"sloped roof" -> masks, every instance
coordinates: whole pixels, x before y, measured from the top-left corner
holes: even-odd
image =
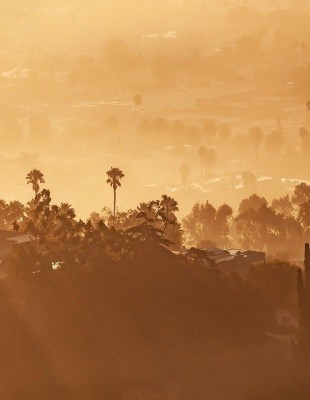
[[[14,231],[4,230],[0,230],[0,265],[2,261],[2,260],[6,258],[10,255],[11,250],[11,246],[18,245],[24,243],[30,242],[32,240],[31,239],[30,235]],[[0,280],[4,279],[7,275],[0,267]]]
[[[26,243],[30,242],[31,241],[31,237],[28,235],[24,235],[22,236],[16,236],[6,239],[7,240],[14,242],[15,244]]]
[[[7,239],[11,237],[21,236],[25,235],[21,233],[16,231],[8,230],[4,230],[0,229],[0,239]]]
[[[0,230],[0,240],[8,240],[15,243],[24,243],[29,242],[31,241],[31,237],[27,234],[14,231],[4,230]]]
[[[230,261],[234,260],[236,258],[232,255],[228,254],[224,254],[219,256],[214,260],[218,263]]]
[[[217,256],[228,254],[227,255],[229,254],[227,250],[222,249],[214,247],[208,247],[210,248],[206,248],[200,249],[206,251],[208,253],[210,253],[210,255]]]

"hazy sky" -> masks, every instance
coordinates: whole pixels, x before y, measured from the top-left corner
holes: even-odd
[[[305,106],[309,85],[309,8],[307,2],[277,1],[203,1],[199,0],[167,1],[136,0],[126,1],[74,0],[59,1],[2,1],[0,20],[0,44],[1,102],[0,123],[1,155],[10,172],[10,177],[3,173],[1,179],[3,196],[25,200],[30,196],[29,187],[24,187],[24,177],[31,168],[39,167],[46,175],[47,186],[51,187],[56,201],[70,201],[83,216],[102,206],[111,204],[111,190],[105,183],[105,171],[113,165],[121,167],[126,175],[123,186],[119,191],[118,203],[121,208],[134,207],[138,202],[160,197],[165,191],[175,196],[180,203],[181,213],[187,213],[195,201],[213,200],[217,204],[230,199],[235,207],[244,194],[242,180],[244,172],[251,171],[258,181],[256,190],[270,198],[289,192],[294,185],[282,183],[281,178],[309,179],[305,143],[298,132],[305,124]],[[202,162],[198,152],[200,146],[215,152],[216,158],[207,177],[202,174]],[[182,185],[180,167],[185,164],[191,168],[186,185]],[[142,96],[142,104],[135,108],[132,97],[138,93]],[[271,134],[279,128],[280,119],[281,137]],[[258,126],[262,135],[249,132]]]

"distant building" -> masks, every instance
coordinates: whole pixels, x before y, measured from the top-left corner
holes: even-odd
[[[11,70],[0,73],[0,75],[2,78],[13,79],[21,79],[28,78],[29,74],[33,71],[32,70],[28,68],[24,68],[16,67]]]

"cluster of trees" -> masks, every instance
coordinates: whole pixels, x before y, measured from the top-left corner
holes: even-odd
[[[304,183],[300,183],[296,186],[292,196],[286,195],[274,200],[269,205],[266,199],[255,194],[241,201],[237,214],[233,215],[232,208],[225,204],[217,209],[207,202],[206,204],[195,204],[190,214],[182,221],[189,243],[202,247],[203,243],[215,243],[221,246],[225,245],[240,247],[248,249],[265,251],[270,254],[289,258],[301,256],[300,243],[309,240],[310,234],[310,186]]]
[[[222,245],[226,243],[227,236],[229,233],[229,222],[232,217],[233,209],[226,204],[221,205],[217,210],[208,202],[204,204],[195,203],[190,214],[183,220],[183,224],[185,232],[188,236],[189,243],[198,247],[210,247],[218,245]]]
[[[41,190],[41,185],[45,182],[43,174],[38,170],[31,171],[27,176],[27,182],[33,186],[34,198],[25,205],[15,201],[8,203],[2,200],[0,204],[1,226],[6,229],[13,229],[30,233],[35,240],[34,251],[40,249],[50,266],[53,261],[64,261],[69,256],[75,259],[80,245],[86,243],[85,238],[95,235],[103,236],[108,235],[117,238],[125,243],[137,240],[141,244],[157,242],[172,250],[181,250],[182,246],[207,247],[215,246],[240,248],[262,251],[281,258],[290,259],[301,256],[300,243],[310,240],[310,186],[303,182],[296,186],[292,195],[286,195],[274,200],[269,204],[265,198],[254,194],[242,200],[236,214],[228,204],[223,204],[217,208],[208,202],[195,204],[187,217],[179,222],[177,214],[179,210],[177,201],[170,196],[164,195],[159,199],[140,204],[137,208],[124,211],[117,211],[117,191],[125,174],[118,168],[112,167],[107,173],[107,182],[113,190],[113,209],[105,208],[100,212],[93,212],[87,221],[78,220],[72,207],[65,202],[58,206],[52,204],[49,190],[45,189]],[[184,165],[181,171],[184,181],[188,179],[189,170]],[[50,243],[55,243],[55,248],[62,249],[57,257]],[[66,247],[67,241],[72,241],[72,246]],[[111,245],[111,255],[115,251]]]
[[[152,119],[145,117],[139,119],[136,125],[136,131],[139,137],[148,137],[146,144],[141,143],[142,154],[149,150],[150,142],[153,150],[162,151],[164,147],[171,146],[173,156],[181,157],[187,162],[201,169],[203,176],[209,176],[218,170],[227,170],[227,163],[239,159],[236,172],[240,173],[243,170],[249,169],[280,177],[293,173],[306,178],[305,170],[308,166],[309,144],[309,134],[307,128],[301,128],[299,137],[289,138],[284,132],[280,118],[275,121],[275,128],[268,131],[257,125],[251,126],[242,132],[237,132],[237,127],[217,119],[208,119],[200,115],[185,119],[174,119],[161,117]]]
[[[16,258],[9,262],[12,269],[18,271],[18,265],[22,260],[22,269],[17,273],[29,274],[46,269],[50,269],[59,263],[66,265],[78,265],[89,268],[101,258],[113,260],[127,256],[135,248],[140,250],[146,246],[153,243],[161,244],[172,249],[180,249],[182,242],[182,230],[177,218],[178,205],[176,201],[167,195],[163,195],[161,199],[147,203],[141,203],[136,210],[129,210],[125,212],[117,212],[116,205],[116,198],[117,188],[121,186],[121,179],[125,176],[119,168],[112,167],[107,172],[107,182],[113,190],[113,212],[109,209],[105,208],[102,213],[93,213],[87,221],[78,220],[74,210],[67,202],[56,205],[52,204],[50,190],[40,188],[45,182],[42,172],[38,170],[32,170],[27,176],[27,183],[31,184],[34,192],[34,198],[24,206],[17,202],[6,203],[2,200],[1,207],[2,224],[5,228],[12,229],[29,234],[33,240],[30,245],[21,248],[21,254],[17,253]],[[88,254],[93,254],[88,260],[84,257]]]
[[[115,114],[104,109],[98,109],[98,104],[94,102],[90,108],[84,107],[84,111],[75,117],[75,122],[71,117],[75,109],[67,105],[67,111],[60,111],[57,106],[47,105],[45,109],[40,109],[29,112],[17,107],[10,107],[3,104],[0,116],[0,139],[7,150],[13,148],[16,141],[20,141],[22,151],[34,151],[44,155],[46,147],[57,152],[61,151],[64,145],[70,144],[72,154],[76,148],[79,155],[81,151],[74,139],[88,137],[87,150],[95,151],[98,144],[119,154],[125,148],[133,149],[129,142],[137,143],[136,137],[147,137],[153,150],[162,150],[163,146],[173,146],[175,153],[179,156],[185,156],[184,144],[189,145],[196,150],[207,146],[209,151],[222,152],[227,160],[244,155],[247,162],[257,154],[262,158],[267,161],[265,154],[277,156],[283,152],[287,153],[291,146],[284,134],[279,121],[276,129],[266,134],[260,126],[254,126],[250,128],[246,132],[236,133],[237,128],[226,122],[214,119],[208,119],[198,115],[191,116],[190,118],[172,119],[160,115],[155,118],[140,115],[136,118],[132,118],[130,107],[126,108],[126,114]],[[300,128],[300,142],[294,142],[304,154],[308,155],[308,128]],[[139,108],[142,102],[142,95],[136,95],[130,100],[135,110]],[[135,152],[141,157],[147,150],[150,154],[150,147],[144,148],[142,142],[142,152]],[[210,155],[211,160],[217,160],[216,156]],[[136,138],[128,134],[129,129]],[[199,157],[203,160],[204,156],[199,154]],[[59,111],[62,117],[59,121]]]

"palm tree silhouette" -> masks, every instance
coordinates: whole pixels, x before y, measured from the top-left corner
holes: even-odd
[[[137,110],[137,108],[141,105],[142,101],[142,98],[140,94],[136,94],[135,96],[134,94],[133,101],[135,105],[135,110]]]
[[[208,175],[210,178],[211,168],[216,162],[217,158],[217,156],[214,150],[212,149],[208,149],[203,146],[201,146],[198,150],[197,152],[200,159],[204,168],[204,175],[206,176],[208,170]]]
[[[186,164],[184,164],[180,167],[179,172],[180,170],[182,185],[185,186],[186,186],[187,183],[189,178],[190,172],[190,167]]]
[[[116,212],[116,189],[121,186],[120,180],[125,176],[123,172],[118,168],[114,167],[111,167],[106,173],[108,177],[107,182],[113,188],[114,196],[114,201],[113,214],[115,220]]]
[[[35,197],[36,197],[38,193],[40,188],[40,184],[45,183],[44,175],[43,174],[40,170],[34,169],[28,173],[26,177],[27,183],[27,184],[31,184],[33,189],[35,193]]]

